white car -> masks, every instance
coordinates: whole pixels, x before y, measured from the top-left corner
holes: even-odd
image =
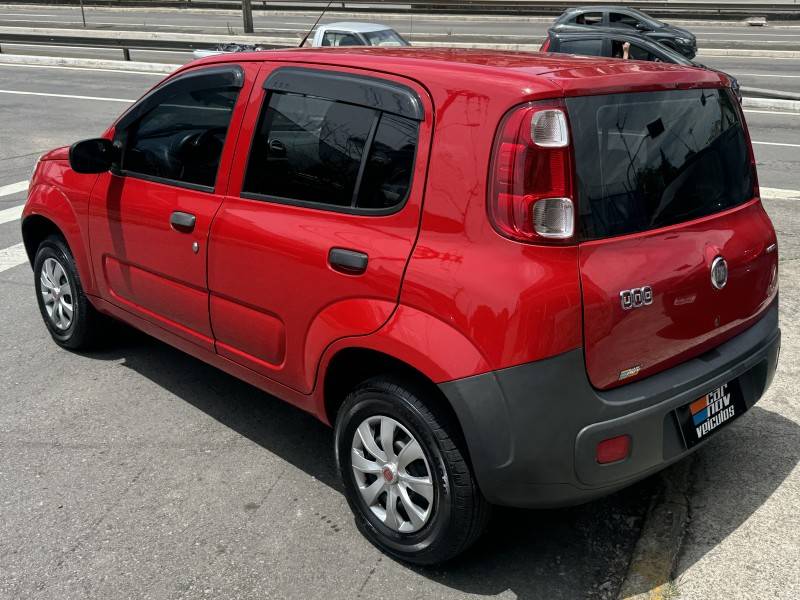
[[[315,32],[312,42],[313,47],[366,46],[372,46],[391,47],[407,46],[411,44],[393,29],[382,24],[355,22],[338,22],[319,26]]]

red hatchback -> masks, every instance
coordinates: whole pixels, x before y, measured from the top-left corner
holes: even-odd
[[[56,343],[76,350],[94,342],[108,316],[122,320],[335,425],[336,459],[358,527],[374,544],[400,559],[428,565],[455,556],[480,536],[491,504],[540,507],[577,503],[617,490],[683,457],[756,403],[774,376],[780,345],[776,235],[759,198],[754,158],[741,109],[720,73],[672,65],[548,55],[419,49],[282,51],[218,56],[184,66],[135,103],[103,136],[43,155],[33,176],[22,225],[43,320]]]

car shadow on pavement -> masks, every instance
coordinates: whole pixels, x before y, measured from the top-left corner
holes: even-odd
[[[769,500],[773,499],[773,507],[761,519],[780,529],[781,520],[797,509],[796,498],[791,497],[789,490],[782,490],[779,495],[772,496],[800,461],[800,425],[770,409],[756,405],[738,422],[731,425],[725,433],[715,437],[696,454],[689,506],[689,521],[675,575],[676,580],[709,552],[726,543],[726,539],[751,517]],[[747,544],[771,543],[767,540],[748,538]],[[731,557],[740,554],[728,548],[722,554]],[[750,535],[764,530],[755,522]],[[784,397],[783,402],[787,404],[792,401]]]
[[[495,595],[510,589],[518,598],[611,598],[616,596],[641,528],[643,517],[658,483],[658,478],[651,478],[616,494],[578,507],[534,511],[498,508],[486,534],[477,545],[455,561],[438,568],[412,568],[420,575],[465,594]],[[223,372],[143,334],[126,328],[116,339],[113,350],[89,354],[92,359],[116,360],[202,411],[207,415],[320,481],[337,492],[342,494],[333,459],[333,431],[313,417]],[[797,461],[797,443],[792,453],[767,468],[768,457],[759,455],[751,466],[720,458],[720,468],[731,469],[751,468],[762,473],[762,481],[754,492],[739,506],[726,531],[720,533],[721,540],[765,501]],[[783,418],[766,411],[754,409],[753,419],[765,420],[763,427],[769,428]]]

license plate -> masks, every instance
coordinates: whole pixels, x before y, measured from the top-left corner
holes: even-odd
[[[676,410],[686,447],[690,448],[702,441],[729,423],[747,410],[747,408],[737,382],[729,382],[719,387],[698,399]]]

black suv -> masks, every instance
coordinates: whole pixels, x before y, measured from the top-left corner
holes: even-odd
[[[659,62],[699,67],[723,73],[730,79],[732,89],[739,101],[741,101],[741,91],[737,79],[731,75],[689,59],[665,46],[651,41],[645,37],[636,33],[628,33],[617,30],[610,31],[597,29],[591,31],[561,30],[551,28],[539,51],[611,58],[623,58],[623,44],[629,43],[628,59]]]
[[[669,25],[651,17],[635,9],[619,6],[586,6],[568,9],[561,14],[555,21],[552,28],[556,30],[572,31],[601,30],[610,32],[623,30],[632,33],[638,33],[653,41],[660,43],[691,59],[696,55],[697,51],[696,37],[687,30]]]

